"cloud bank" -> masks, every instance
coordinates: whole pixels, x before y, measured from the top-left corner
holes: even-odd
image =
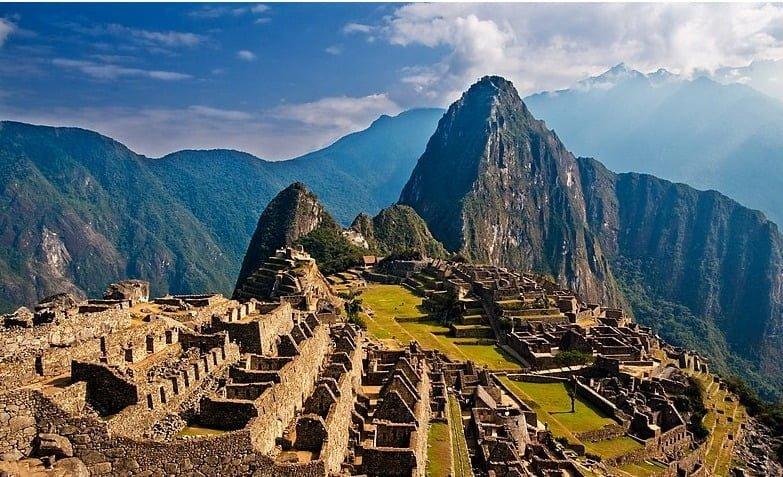
[[[464,89],[483,74],[499,74],[509,77],[523,94],[566,87],[585,77],[602,72],[609,66],[622,62],[642,71],[649,71],[664,67],[676,73],[691,75],[705,72],[711,73],[725,67],[746,65],[755,60],[771,60],[783,58],[783,4],[563,4],[556,5],[462,4],[411,4],[399,8],[379,25],[346,24],[344,32],[383,38],[389,44],[404,47],[415,45],[445,50],[445,54],[435,63],[409,66],[402,70],[400,80],[418,95],[443,105],[457,98]]]

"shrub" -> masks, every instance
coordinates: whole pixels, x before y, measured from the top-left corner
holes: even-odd
[[[586,364],[593,362],[595,358],[592,354],[586,353],[576,350],[571,350],[567,351],[563,351],[557,354],[554,359],[554,362],[561,367],[566,366],[572,366]]]

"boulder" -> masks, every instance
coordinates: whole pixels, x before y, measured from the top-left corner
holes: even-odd
[[[90,473],[87,467],[80,459],[73,457],[57,460],[54,465],[54,470],[68,476],[75,477],[89,477]]]
[[[129,300],[135,303],[138,302],[147,302],[149,299],[149,282],[141,280],[126,280],[110,284],[104,293],[104,299],[111,300]]]
[[[55,434],[41,433],[38,437],[38,455],[44,456],[49,455],[53,455],[58,458],[62,458],[73,457],[74,453],[71,442],[65,437]]]

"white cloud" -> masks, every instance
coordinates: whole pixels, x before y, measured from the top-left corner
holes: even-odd
[[[393,114],[401,111],[400,107],[383,92],[362,97],[353,97],[343,96],[322,98],[316,101],[298,104],[280,106],[273,111],[274,115],[280,118],[297,121],[306,125],[331,128],[347,132],[359,129],[368,125],[381,114]]]
[[[235,121],[240,121],[249,120],[253,118],[252,114],[242,111],[221,109],[198,105],[194,105],[187,108],[194,113],[207,118],[212,118],[220,120]]]
[[[783,6],[770,4],[489,4],[413,4],[400,7],[380,25],[347,24],[343,31],[382,37],[391,44],[400,46],[419,45],[447,50],[439,60],[433,64],[411,65],[402,71],[402,83],[412,86],[415,93],[442,104],[452,101],[470,84],[485,74],[501,74],[511,79],[522,93],[566,87],[585,77],[602,72],[610,66],[624,61],[634,68],[649,72],[663,66],[674,72],[689,75],[699,71],[714,71],[725,65],[746,65],[753,60],[783,58]]]
[[[253,61],[256,59],[256,55],[252,52],[248,50],[241,50],[236,53],[238,59],[239,58],[244,61]]]
[[[172,81],[188,79],[192,77],[191,75],[175,72],[156,70],[148,70],[137,68],[126,67],[115,64],[107,63],[98,63],[90,61],[57,58],[51,61],[56,66],[63,68],[76,70],[97,79],[109,80],[124,77],[140,77],[168,81]]]
[[[16,31],[16,25],[10,21],[4,18],[0,18],[0,47],[2,47],[5,42],[10,35]]]
[[[162,51],[166,48],[194,47],[206,41],[208,37],[190,32],[172,31],[156,31],[134,28],[115,23],[109,24],[86,26],[76,23],[69,23],[64,25],[76,32],[92,36],[110,36],[127,41],[135,45],[147,48],[151,51]]]
[[[244,5],[240,6],[234,5],[206,5],[189,12],[188,15],[195,18],[213,19],[228,16],[241,16],[247,14],[259,15],[268,12],[270,9],[269,5],[259,4],[253,5]]]
[[[714,80],[724,83],[742,83],[773,97],[783,100],[783,59],[779,60],[765,60],[755,61],[746,66],[734,67],[728,67],[717,70],[713,76]]]
[[[334,55],[339,55],[342,53],[342,49],[343,48],[338,45],[334,45],[327,47],[324,51],[329,54]]]
[[[158,157],[177,150],[227,148],[246,151],[265,159],[278,159],[295,157],[325,146],[346,134],[365,128],[381,114],[395,114],[401,109],[383,93],[360,97],[329,97],[306,103],[286,105],[265,111],[247,111],[224,109],[203,105],[192,105],[180,108],[139,107],[91,107],[73,108],[63,107],[33,111],[28,108],[5,106],[0,101],[0,117],[36,124],[80,127],[100,132],[119,141],[138,153]]]
[[[348,23],[343,27],[342,31],[347,34],[356,33],[369,33],[373,31],[374,27],[365,24],[353,23]]]

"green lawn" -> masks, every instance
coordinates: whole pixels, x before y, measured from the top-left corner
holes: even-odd
[[[194,425],[188,425],[181,430],[178,434],[180,436],[199,436],[220,435],[225,433],[226,431],[214,429],[207,428]]]
[[[421,308],[422,298],[400,285],[381,285],[375,284],[370,286],[360,295],[364,305],[373,311],[373,317],[365,317],[369,333],[378,339],[385,340],[395,340],[403,344],[416,339],[424,348],[440,350],[451,359],[466,361],[470,360],[493,369],[520,369],[520,364],[494,344],[465,344],[476,339],[455,338],[448,336],[448,328],[435,321],[396,321],[394,317],[425,317],[425,312]]]
[[[451,438],[453,443],[454,459],[453,457],[454,469],[454,477],[472,477],[473,475],[468,449],[464,433],[460,407],[458,402],[454,395],[448,394],[448,409],[451,432]]]
[[[586,451],[595,454],[599,455],[603,458],[608,459],[614,458],[643,448],[643,445],[630,437],[624,436],[611,439],[604,440],[596,442],[586,442]]]
[[[535,409],[539,418],[544,422],[550,423],[550,428],[554,423],[556,428],[566,428],[569,432],[560,434],[567,438],[574,434],[600,429],[616,422],[589,403],[577,397],[575,404],[575,413],[570,413],[571,403],[566,385],[562,383],[533,383],[514,381],[507,378],[503,378],[508,386],[514,391],[525,401]],[[557,429],[551,429],[556,436],[558,436]]]
[[[428,438],[428,445],[426,471],[427,477],[447,477],[451,476],[451,442],[450,429],[448,423],[436,422],[432,422],[429,429]]]

